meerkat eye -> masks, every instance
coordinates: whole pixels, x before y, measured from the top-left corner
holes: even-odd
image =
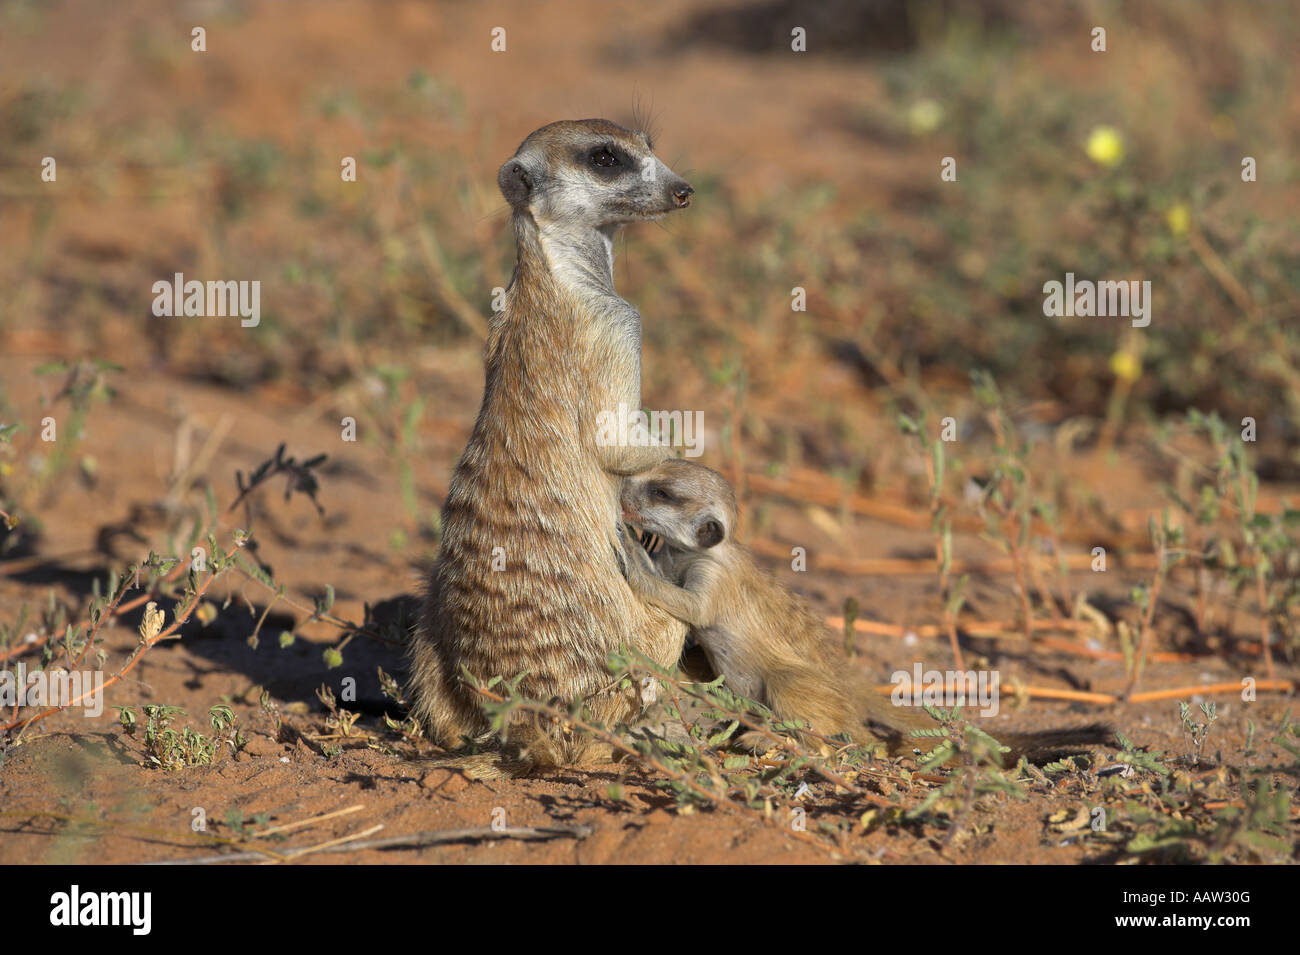
[[[666,502],[671,502],[672,498],[670,494],[663,488],[659,486],[652,486],[650,489],[650,496],[656,500]]]
[[[619,165],[619,159],[610,150],[603,148],[598,148],[592,152],[591,157],[592,164],[600,167],[611,167]]]

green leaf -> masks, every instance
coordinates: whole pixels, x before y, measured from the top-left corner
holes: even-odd
[[[729,739],[738,727],[740,723],[736,720],[732,720],[729,725],[722,730],[709,737],[708,741],[708,745],[712,747],[717,747]]]

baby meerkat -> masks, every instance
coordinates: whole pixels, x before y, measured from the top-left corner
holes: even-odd
[[[894,705],[887,697],[866,686],[850,686],[827,658],[828,643],[822,623],[800,599],[756,565],[747,550],[731,537],[739,514],[733,488],[719,472],[685,460],[671,459],[644,473],[624,479],[621,496],[624,521],[661,539],[652,556],[628,534],[628,578],[633,590],[651,605],[658,606],[689,625],[713,667],[733,691],[768,706],[781,720],[807,723],[813,731],[825,736],[846,735],[857,743],[883,742],[895,754],[911,751],[918,743],[911,731],[937,726],[922,710]],[[1100,723],[1083,727],[1000,735],[1012,764],[1021,754],[1033,759],[1048,758],[1078,746],[1111,740],[1113,729]],[[752,733],[742,744],[757,742]]]
[[[488,740],[492,728],[466,672],[476,681],[522,676],[516,689],[528,699],[584,701],[592,718],[609,726],[635,716],[642,702],[636,693],[617,688],[606,663],[611,653],[629,645],[666,667],[680,657],[687,627],[667,613],[638,599],[626,583],[618,504],[621,476],[641,472],[672,455],[662,446],[617,446],[599,440],[599,418],[619,408],[641,408],[641,317],[614,289],[613,237],[624,224],[653,220],[690,205],[693,188],[654,156],[648,135],[599,119],[552,123],[531,133],[499,171],[498,186],[510,206],[519,259],[501,311],[492,316],[486,350],[486,384],[480,412],[452,478],[442,514],[442,541],[411,648],[411,710],[441,746]],[[475,775],[517,774],[535,767],[603,759],[604,753],[581,739],[557,733],[519,712],[507,728],[511,752],[493,767],[488,753]]]

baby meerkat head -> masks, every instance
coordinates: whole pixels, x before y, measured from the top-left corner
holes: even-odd
[[[643,474],[627,478],[622,483],[621,498],[624,519],[635,526],[662,537],[669,546],[682,550],[703,551],[718,545],[731,536],[738,514],[734,490],[722,475],[712,469],[682,459],[672,459]]]
[[[551,224],[604,229],[635,221],[652,220],[689,205],[693,189],[655,156],[648,135],[602,119],[557,122],[541,127],[525,139],[514,156],[502,166],[497,180],[503,195],[516,212],[529,211],[540,226]]]

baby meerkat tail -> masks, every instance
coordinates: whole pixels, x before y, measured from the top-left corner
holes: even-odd
[[[763,701],[779,719],[807,725],[812,732],[825,737],[845,735],[855,739],[857,735],[853,709],[848,693],[828,667],[806,663],[786,663],[769,667],[763,674]],[[752,749],[764,743],[763,733],[749,732],[737,740],[740,745]]]

